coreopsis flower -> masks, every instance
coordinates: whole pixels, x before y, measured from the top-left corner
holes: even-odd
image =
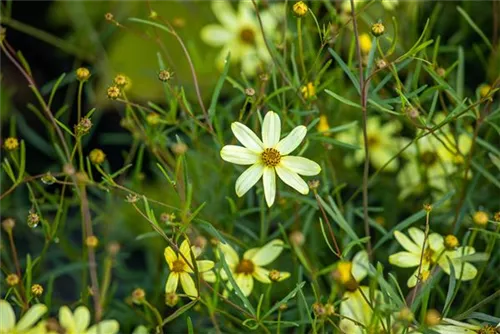
[[[239,1],[237,13],[233,8],[230,2],[226,0],[211,1],[213,13],[221,24],[210,24],[204,27],[201,31],[201,37],[204,42],[215,47],[222,47],[217,60],[217,64],[221,69],[224,65],[226,55],[231,52],[231,62],[240,62],[244,73],[249,76],[253,76],[257,73],[257,69],[261,63],[269,63],[272,59],[266,46],[252,2],[247,0]],[[269,9],[260,11],[264,32],[267,38],[271,38],[276,35],[277,31],[279,12],[285,9],[282,5],[271,5]]]
[[[235,250],[228,244],[219,244],[219,251],[223,253],[226,262],[236,283],[245,296],[249,296],[253,289],[254,283],[254,279],[269,285],[272,281],[269,276],[271,272],[263,267],[274,261],[281,253],[283,249],[283,240],[275,239],[260,248],[253,248],[246,251],[241,260]],[[279,282],[289,277],[291,273],[285,272],[279,272]],[[227,273],[221,269],[221,277],[227,280]],[[227,288],[232,289],[230,283]]]
[[[439,324],[432,326],[430,325],[428,329],[434,332],[442,334],[497,334],[500,330],[500,323],[496,325],[475,325],[446,318],[442,318]],[[420,331],[411,331],[408,333],[415,334],[420,334]]]
[[[89,328],[91,316],[87,307],[83,306],[77,307],[74,312],[71,312],[70,308],[66,306],[62,306],[59,310],[59,320],[60,326],[65,330],[64,334],[96,334],[101,333],[114,334],[119,332],[119,323],[115,320],[106,320],[94,325]]]
[[[45,327],[42,321],[36,325],[36,324],[47,311],[48,310],[46,306],[42,304],[35,304],[23,315],[17,323],[15,313],[11,305],[5,300],[0,300],[0,333],[5,334],[13,334],[17,333],[28,334],[36,334],[45,333]]]
[[[435,265],[439,265],[445,273],[449,275],[451,271],[449,261],[452,263],[457,279],[465,281],[473,279],[477,274],[477,269],[471,264],[461,258],[475,253],[475,249],[469,246],[459,247],[452,249],[447,248],[443,237],[436,233],[430,233],[425,241],[425,235],[423,231],[417,228],[413,227],[408,229],[411,239],[399,231],[395,231],[394,235],[396,239],[406,251],[396,253],[389,257],[389,262],[394,265],[405,268],[418,267],[409,279],[407,283],[408,287],[413,287],[417,284],[419,271],[424,281],[427,278]]]
[[[181,243],[181,245],[179,249],[180,253],[176,253],[171,247],[166,247],[164,253],[165,259],[169,267],[170,271],[165,287],[165,291],[167,294],[176,292],[180,280],[180,282],[183,290],[187,296],[193,299],[198,295],[194,280],[192,279],[191,274],[194,274],[194,265],[196,265],[199,273],[201,274],[203,279],[208,282],[215,282],[215,274],[211,270],[214,266],[214,262],[207,260],[198,260],[193,264],[191,253],[192,250],[195,260],[200,254],[199,250],[195,247],[191,247],[187,239]]]
[[[377,117],[372,117],[367,120],[367,131],[369,155],[370,161],[373,166],[378,169],[385,165],[388,161],[398,153],[401,146],[399,140],[395,137],[401,128],[401,124],[397,121],[390,121],[381,125],[381,119]],[[362,129],[352,127],[348,130],[337,134],[337,140],[350,144],[357,145],[362,148],[358,150],[352,156],[347,156],[344,161],[347,166],[357,165],[363,162],[365,158],[364,145],[364,139]],[[399,161],[395,158],[385,167],[384,171],[395,171],[399,166]]]
[[[223,160],[240,165],[252,165],[237,179],[235,187],[236,193],[240,198],[263,177],[264,193],[267,204],[270,208],[275,201],[276,191],[276,174],[285,183],[299,192],[305,195],[309,193],[309,188],[307,184],[299,175],[311,176],[316,175],[321,171],[321,167],[314,161],[298,156],[288,156],[291,152],[297,148],[304,138],[307,132],[307,128],[301,125],[296,127],[284,138],[280,141],[281,124],[279,116],[270,110],[265,116],[262,127],[262,142],[254,132],[242,123],[234,122],[231,127],[234,134],[243,146],[227,145],[223,147],[220,153]]]
[[[367,327],[367,331],[378,332],[382,331],[382,324],[379,320],[374,318],[373,308],[378,304],[383,303],[381,291],[375,290],[371,295],[369,286],[359,286],[362,280],[367,276],[369,264],[368,255],[366,251],[359,251],[353,258],[352,262],[348,261],[340,261],[337,267],[336,278],[346,289],[342,297],[342,301],[340,305],[340,311],[341,319],[339,326],[343,333],[356,334],[362,334],[366,332],[356,323],[357,322]],[[371,307],[367,302],[363,295],[367,298],[374,297],[370,301]]]
[[[467,155],[470,150],[472,141],[468,135],[462,134],[455,138],[447,125],[440,129],[440,130],[421,138],[407,149],[402,156],[409,161],[401,170],[397,178],[398,185],[400,186],[400,199],[403,199],[414,193],[418,194],[424,191],[427,185],[432,191],[430,192],[435,196],[445,192],[450,188],[449,181],[449,176],[457,172],[459,166],[464,160],[463,156]],[[436,124],[439,124],[439,119],[443,119],[443,115],[438,115]]]

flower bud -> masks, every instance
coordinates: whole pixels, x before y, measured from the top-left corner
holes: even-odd
[[[15,274],[9,274],[6,278],[6,283],[10,286],[15,286],[15,285],[19,284],[20,280],[19,276]]]
[[[34,296],[38,296],[42,295],[43,291],[44,291],[43,287],[39,284],[33,284],[31,287],[31,292]]]
[[[174,307],[178,302],[179,300],[179,296],[174,292],[172,293],[167,293],[165,297],[165,301],[166,305],[170,307]]]
[[[76,70],[76,77],[80,82],[84,82],[88,80],[90,76],[90,72],[87,68],[83,67],[81,67]]]
[[[450,250],[456,249],[459,245],[459,241],[458,240],[455,236],[450,234],[451,235],[447,235],[444,240],[444,244],[447,249]]]
[[[12,218],[7,218],[2,221],[2,226],[4,230],[8,233],[10,233],[15,226],[15,220]]]
[[[477,225],[483,227],[485,227],[488,223],[489,218],[487,213],[483,211],[478,211],[474,213],[473,218],[473,222]]]
[[[385,26],[380,22],[376,23],[371,26],[371,32],[373,36],[378,37],[384,34],[385,30]]]
[[[132,301],[137,304],[141,304],[145,299],[145,291],[139,287],[132,292]]]
[[[427,311],[424,321],[427,326],[429,326],[429,327],[438,325],[440,323],[441,317],[440,313],[436,310],[435,309],[431,309]]]
[[[121,94],[120,88],[118,86],[114,85],[115,86],[110,86],[107,90],[107,96],[109,99],[116,100]]]
[[[297,1],[293,6],[293,11],[297,17],[302,17],[306,15],[308,10],[308,6],[302,1]]]
[[[105,161],[106,157],[105,153],[100,149],[93,149],[89,154],[89,158],[92,163],[99,165],[103,163]]]
[[[9,137],[7,138],[6,138],[3,144],[3,147],[8,151],[13,151],[17,150],[19,146],[19,142],[17,138],[13,137]]]
[[[92,235],[87,237],[85,242],[87,247],[92,248],[96,248],[98,246],[99,242],[98,238],[97,237]]]
[[[174,73],[167,70],[161,70],[158,75],[159,80],[165,82],[166,82],[172,79]]]

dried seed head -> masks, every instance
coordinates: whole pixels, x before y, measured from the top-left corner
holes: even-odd
[[[120,250],[120,244],[118,242],[114,241],[110,242],[107,248],[108,253],[112,256],[116,256]]]
[[[428,213],[432,211],[432,205],[428,203],[425,203],[423,206],[424,211],[428,212]]]
[[[304,235],[301,231],[297,230],[294,231],[289,234],[289,239],[292,244],[299,247],[303,245],[305,241],[305,239]]]
[[[179,301],[179,297],[175,292],[173,293],[167,293],[165,297],[165,301],[166,305],[170,307],[174,307],[178,302]]]
[[[321,317],[325,315],[326,315],[326,311],[325,306],[321,303],[317,302],[312,305],[313,312],[317,317]]]
[[[113,21],[114,19],[114,18],[113,14],[108,12],[108,13],[105,14],[105,19],[108,21]]]
[[[10,233],[15,226],[15,220],[12,218],[7,218],[2,221],[2,226],[4,230],[8,233]]]
[[[40,221],[40,217],[39,216],[36,212],[32,211],[31,210],[28,214],[27,219],[27,223],[29,227],[33,227],[33,228],[37,226]]]
[[[145,299],[145,291],[139,287],[132,292],[132,301],[137,304],[141,304]]]
[[[161,70],[158,75],[159,80],[165,82],[166,82],[172,79],[174,73],[167,70]]]
[[[75,133],[77,136],[81,136],[86,134],[89,132],[93,125],[91,120],[87,117],[82,117],[79,122],[75,127]]]
[[[274,269],[270,271],[268,275],[270,280],[274,282],[278,282],[279,281],[281,277],[281,273],[277,270],[274,270]]]
[[[250,87],[245,89],[245,94],[250,97],[254,96],[255,94],[255,89],[254,89]]]
[[[181,142],[177,142],[172,145],[172,149],[173,153],[179,156],[184,154],[187,152],[188,148],[188,147],[185,143]]]

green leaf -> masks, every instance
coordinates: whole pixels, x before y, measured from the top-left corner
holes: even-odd
[[[66,73],[62,73],[60,77],[57,80],[52,88],[48,102],[48,109],[49,107],[49,110],[51,105],[56,92],[60,84],[66,75]]]
[[[499,188],[500,188],[500,181],[493,175],[487,171],[484,167],[479,164],[474,160],[471,160],[471,164],[476,171],[477,171],[483,176],[487,179],[494,185]]]
[[[492,44],[486,36],[465,11],[459,6],[457,6],[457,10],[465,19],[469,24],[483,40],[486,45],[491,49],[489,50],[493,50]]]
[[[216,110],[218,100],[220,93],[221,90],[226,78],[229,69],[230,63],[230,53],[229,51],[225,59],[225,63],[223,71],[216,84],[208,111],[209,116],[212,117]]]
[[[302,283],[297,284],[297,286],[281,300],[274,305],[261,319],[265,319],[266,318],[278,309],[281,305],[285,304],[291,299],[295,297],[298,291],[302,289],[302,288],[305,284],[305,282],[300,282]]]
[[[362,106],[341,96],[327,89],[324,90],[324,91],[339,101],[347,105],[360,109],[362,109]]]
[[[351,71],[346,64],[338,54],[331,48],[327,49],[342,69],[347,76],[349,77],[356,89],[359,95],[361,93],[360,86],[360,85],[357,78]]]
[[[170,322],[178,317],[187,311],[197,303],[197,299],[190,301],[188,304],[184,305],[179,308],[172,314],[168,317],[163,320],[162,325],[164,325]]]

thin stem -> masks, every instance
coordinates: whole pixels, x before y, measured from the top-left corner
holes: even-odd
[[[427,211],[426,216],[426,222],[425,226],[424,239],[422,247],[421,253],[418,270],[417,273],[417,286],[414,288],[411,300],[410,305],[413,305],[414,302],[416,297],[416,293],[418,289],[418,285],[421,281],[421,277],[422,265],[426,248],[426,243],[428,238],[429,230],[430,215],[430,211]]]
[[[9,239],[12,255],[17,275],[18,276],[20,280],[22,280],[22,276],[16,248],[14,243],[12,230],[8,231],[7,232]],[[24,299],[25,294],[24,291],[24,286],[21,281],[20,286],[23,304],[23,309],[27,309],[28,306]]]
[[[370,257],[372,257],[372,247],[368,211],[368,183],[369,161],[369,150],[367,128],[367,90],[366,88],[367,84],[364,79],[362,59],[361,50],[359,40],[359,36],[355,11],[354,0],[350,0],[354,35],[355,35],[356,51],[358,60],[360,84],[362,113],[362,119],[363,135],[365,155],[363,177],[363,211],[365,235],[369,238],[367,244],[367,251]]]
[[[319,207],[326,225],[327,225],[329,232],[334,244],[334,246],[336,250],[336,255],[340,258],[338,259],[342,259],[342,254],[339,247],[334,233],[327,216],[321,203],[317,192],[315,188],[313,191],[314,191],[315,198]]]
[[[299,17],[297,20],[297,29],[299,48],[299,57],[302,70],[304,78],[305,78],[306,74],[305,64],[303,51],[303,47],[302,28],[302,19]]]
[[[77,123],[79,123],[81,119],[82,99],[82,93],[84,81],[80,81],[78,89],[77,114]],[[78,151],[79,159],[80,171],[82,172],[84,171],[83,152],[82,145],[81,136],[77,135],[76,138],[76,143]]]
[[[160,332],[161,333],[163,334],[163,321],[161,316],[158,310],[153,306],[146,300],[144,300],[143,303],[152,311],[155,316],[156,320],[158,323],[158,328]]]

